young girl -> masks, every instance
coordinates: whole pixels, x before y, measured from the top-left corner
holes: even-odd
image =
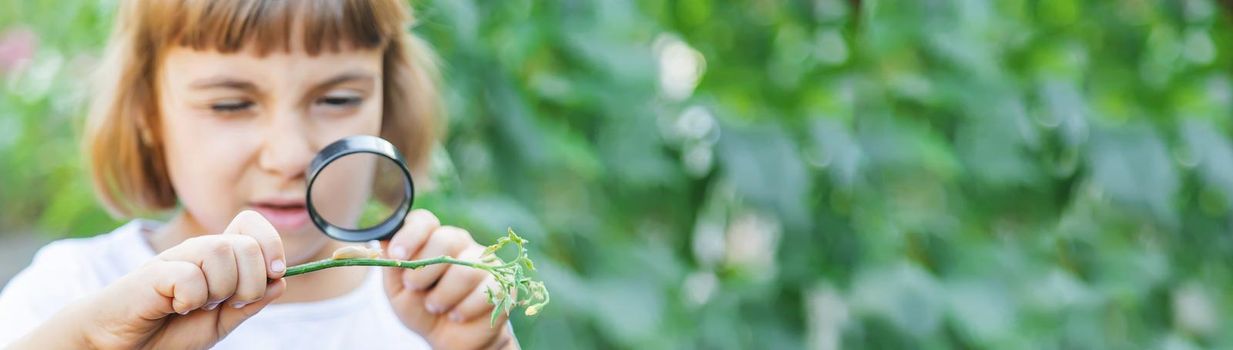
[[[342,244],[328,239],[309,223],[305,207],[305,171],[313,155],[330,142],[355,134],[379,135],[395,143],[417,169],[433,143],[438,103],[428,47],[406,32],[411,14],[401,0],[195,1],[120,1],[115,29],[105,51],[84,142],[97,192],[106,206],[120,216],[171,210],[168,223],[135,220],[107,234],[87,239],[62,240],[42,248],[31,265],[11,281],[0,296],[0,345],[31,349],[82,348],[400,348],[518,348],[505,316],[492,328],[485,289],[494,283],[483,271],[451,265],[434,265],[421,269],[337,268],[281,279],[288,266],[326,258]],[[410,213],[402,229],[381,246],[389,259],[416,259],[447,255],[476,261],[483,249],[465,230],[440,224],[431,212],[419,210]]]

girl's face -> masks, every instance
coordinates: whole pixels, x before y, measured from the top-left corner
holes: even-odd
[[[228,54],[174,47],[164,55],[158,75],[158,105],[169,176],[183,208],[186,220],[202,231],[189,234],[220,233],[237,213],[245,209],[253,209],[265,216],[281,234],[290,264],[306,261],[319,254],[330,241],[311,224],[305,209],[306,168],[315,154],[326,145],[345,136],[361,134],[378,135],[381,128],[382,106],[382,59],[380,50],[343,49],[336,52],[324,51],[314,56],[294,47],[288,52],[277,50],[261,57],[251,50]]]

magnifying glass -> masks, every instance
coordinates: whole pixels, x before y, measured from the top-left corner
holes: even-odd
[[[306,201],[308,213],[312,222],[329,237],[336,240],[355,242],[389,239],[401,226],[412,205],[414,194],[414,188],[410,172],[401,153],[389,142],[379,137],[366,135],[358,135],[344,138],[329,145],[316,155],[309,165]]]

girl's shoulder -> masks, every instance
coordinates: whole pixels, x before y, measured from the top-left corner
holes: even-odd
[[[52,265],[77,265],[62,267],[91,275],[102,286],[126,274],[136,268],[155,255],[144,235],[158,225],[151,221],[138,219],[130,222],[108,233],[86,238],[75,238],[58,240],[49,244],[40,250],[31,266],[40,263]]]
[[[56,240],[44,246],[37,251],[31,263],[6,286],[5,291],[19,284],[33,284],[44,287],[51,287],[55,284],[62,284],[54,287],[77,289],[90,289],[99,288],[104,285],[134,269],[154,255],[143,235],[144,230],[151,226],[152,222],[141,220],[134,220],[108,233],[86,238],[73,238]]]
[[[102,287],[143,263],[153,254],[142,236],[143,227],[151,223],[136,220],[108,233],[88,238],[60,239],[40,248],[28,266],[10,280],[0,291],[0,347],[22,335],[31,327],[40,323],[68,304]]]

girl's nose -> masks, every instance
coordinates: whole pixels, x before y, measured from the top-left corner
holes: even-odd
[[[262,150],[259,156],[259,165],[262,169],[279,175],[283,177],[296,177],[303,176],[315,152],[306,128],[298,116],[284,115],[272,118],[268,126]]]

